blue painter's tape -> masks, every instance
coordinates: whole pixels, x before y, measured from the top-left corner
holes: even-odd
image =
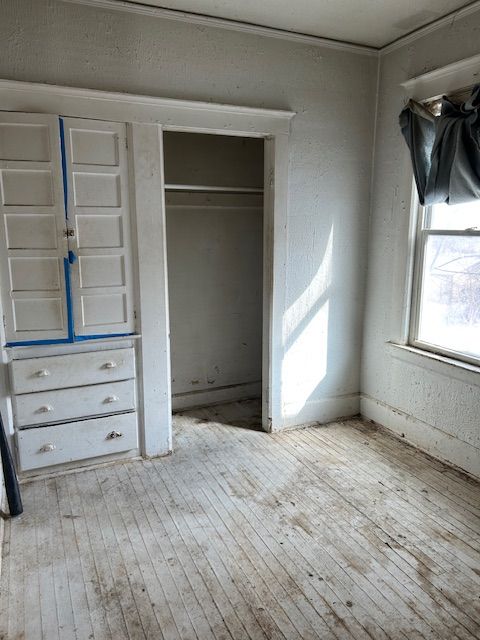
[[[77,342],[89,340],[93,340],[111,338],[115,338],[126,337],[131,336],[136,334],[133,333],[120,333],[116,334],[96,334],[81,336],[75,336],[74,342]]]
[[[70,264],[74,264],[76,262],[77,258],[76,254],[71,250],[69,250],[68,253],[68,260]]]
[[[68,338],[64,339],[39,340],[25,341],[18,341],[8,342],[4,345],[7,347],[28,346],[46,345],[67,344],[72,343],[72,340]]]
[[[70,264],[68,259],[64,257],[65,284],[66,286],[66,296],[67,314],[68,336],[70,342],[74,342],[74,323],[72,303],[71,289],[70,272]]]
[[[75,336],[73,340],[70,338],[45,340],[17,341],[4,343],[6,347],[29,346],[41,346],[63,344],[71,344],[75,342],[80,342],[90,340],[96,340],[110,338],[117,338],[133,336],[136,333],[121,333],[117,334],[104,334],[80,336]]]
[[[68,219],[68,189],[67,174],[66,155],[65,144],[64,125],[63,118],[59,117],[60,137],[61,159],[62,164],[63,186],[64,194],[64,198],[65,218]]]

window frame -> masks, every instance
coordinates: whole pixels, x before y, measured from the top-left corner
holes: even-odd
[[[461,362],[480,366],[480,358],[418,339],[422,290],[425,272],[425,251],[429,236],[436,236],[440,235],[447,236],[480,237],[480,229],[468,228],[463,230],[459,229],[431,229],[429,226],[431,218],[432,206],[422,206],[416,197],[413,206],[413,213],[416,218],[414,222],[415,233],[414,244],[413,274],[410,301],[410,308],[408,328],[408,345],[435,354],[448,357]]]

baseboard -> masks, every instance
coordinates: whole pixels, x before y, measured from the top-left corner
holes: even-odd
[[[261,382],[254,382],[202,390],[172,396],[172,407],[173,411],[196,408],[206,406],[258,397],[261,397],[262,391],[262,387]]]
[[[284,408],[284,415],[283,426],[273,431],[280,431],[283,429],[291,429],[315,423],[324,423],[331,422],[337,419],[349,417],[356,415],[360,412],[360,397],[358,393],[348,394],[328,397],[317,400],[307,401],[302,408],[289,415],[289,408],[287,404]]]
[[[448,434],[433,426],[366,394],[362,394],[360,400],[360,411],[361,415],[378,423],[395,434],[405,438],[408,443],[438,459],[443,462],[453,465],[475,477],[480,478],[480,449],[475,447]]]

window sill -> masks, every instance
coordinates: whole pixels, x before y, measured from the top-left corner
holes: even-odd
[[[480,386],[480,367],[476,365],[461,361],[408,345],[400,344],[388,341],[387,344],[391,349],[394,357],[401,359],[411,364],[425,368],[444,376],[457,379],[463,382]]]

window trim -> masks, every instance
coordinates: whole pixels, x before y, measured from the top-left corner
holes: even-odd
[[[453,365],[456,361],[461,368],[465,363],[479,367],[480,362],[474,359],[466,358],[455,352],[450,352],[419,341],[412,341],[412,319],[416,310],[418,290],[417,286],[418,272],[417,262],[418,258],[418,236],[417,232],[419,207],[417,191],[412,174],[410,156],[406,145],[404,145],[401,191],[405,194],[405,199],[400,198],[402,214],[410,212],[408,234],[408,249],[405,256],[405,263],[402,259],[403,278],[403,288],[401,292],[403,307],[401,314],[401,322],[397,328],[399,347],[416,349],[428,356],[431,354],[449,358]],[[446,94],[456,93],[478,83],[478,72],[480,60],[480,53],[407,79],[399,84],[403,91],[406,99],[410,98],[420,102],[434,100]]]
[[[426,244],[429,236],[439,235],[480,237],[480,230],[469,229],[465,230],[429,229],[425,224],[431,216],[431,207],[423,207],[416,198],[413,204],[412,211],[415,229],[413,267],[410,301],[410,309],[408,327],[407,346],[450,358],[462,363],[480,366],[480,358],[417,339],[418,335],[420,316],[422,285],[424,278],[424,264]]]

